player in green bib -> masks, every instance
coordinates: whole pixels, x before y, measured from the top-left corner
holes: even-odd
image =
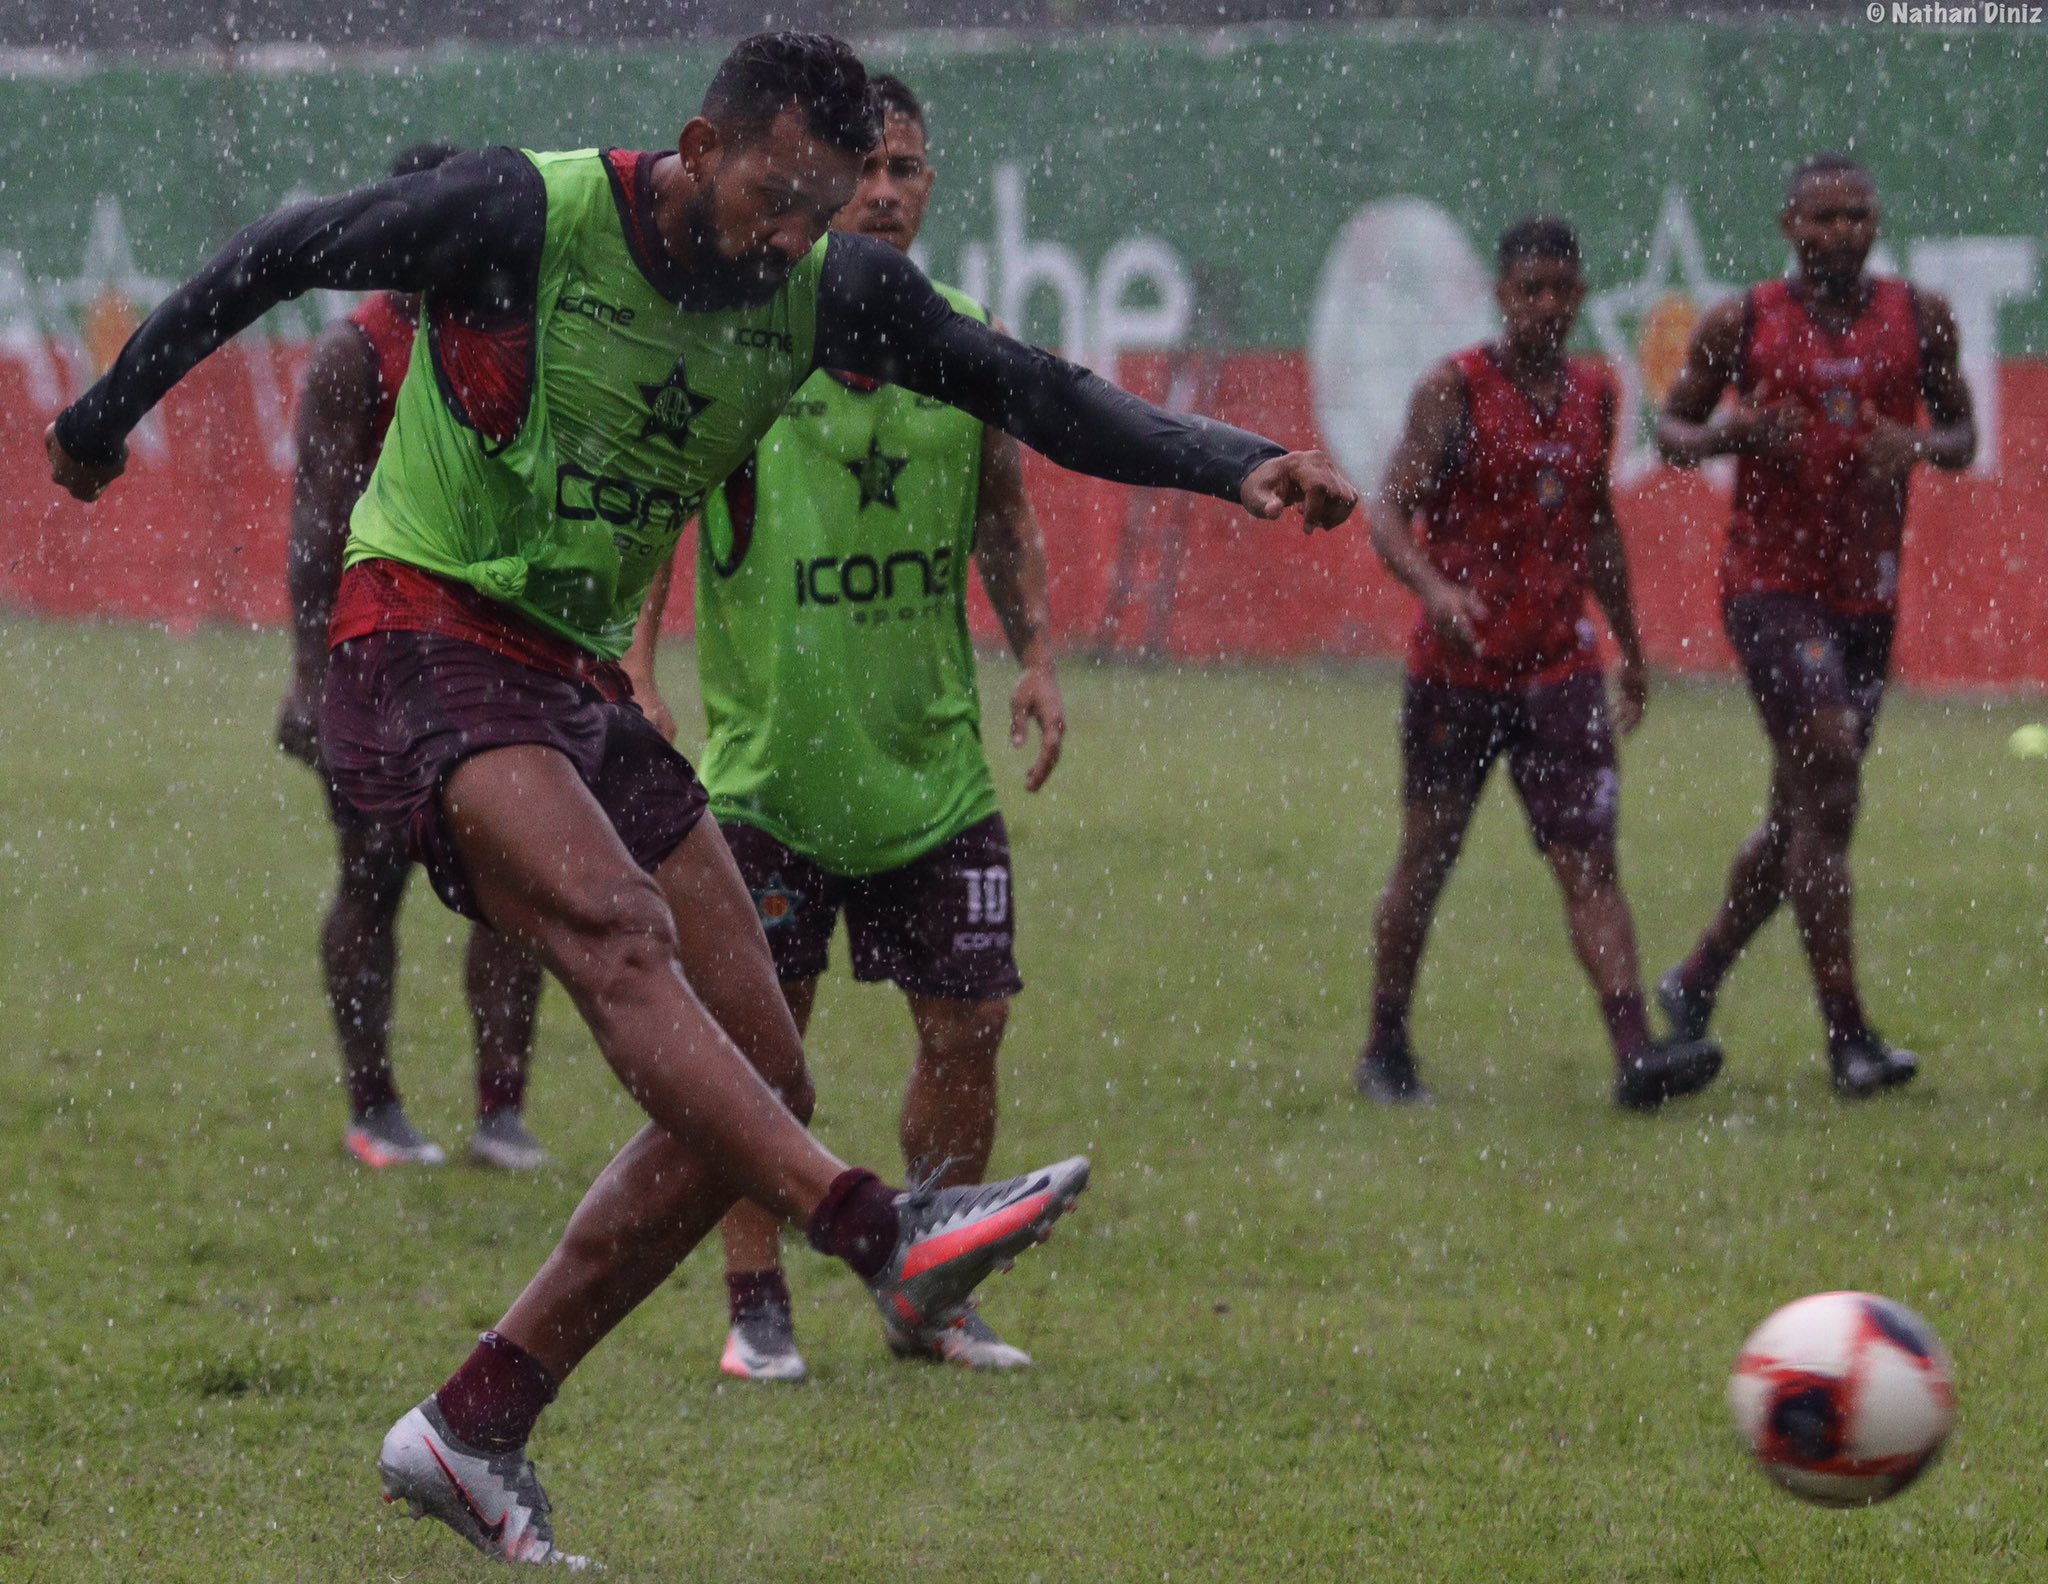
[[[744,1197],[804,1226],[812,1246],[849,1264],[885,1313],[919,1327],[954,1312],[987,1275],[1047,1233],[1087,1183],[1083,1157],[990,1186],[894,1188],[831,1155],[803,1126],[813,1104],[801,1044],[756,913],[693,770],[645,717],[619,665],[651,581],[707,493],[742,463],[816,366],[846,369],[964,408],[1074,469],[1119,482],[1208,492],[1268,519],[1298,504],[1309,527],[1337,525],[1356,507],[1357,491],[1329,461],[1214,422],[1165,413],[955,311],[895,249],[825,228],[852,196],[880,129],[862,65],[840,40],[786,32],[747,39],[726,58],[671,150],[480,151],[348,194],[292,205],[248,226],[153,311],[102,378],[45,431],[54,483],[92,501],[125,469],[127,434],[189,369],[277,303],[315,288],[423,292],[420,334],[386,445],[361,502],[333,618],[319,732],[330,777],[353,808],[402,834],[446,903],[533,948],[571,996],[605,1058],[650,1120],[590,1187],[546,1263],[458,1370],[387,1432],[378,1461],[383,1490],[505,1561],[565,1563],[525,1444],[562,1382]]]
[[[1018,977],[1008,843],[982,744],[979,693],[965,607],[970,562],[976,567],[1024,671],[1011,700],[1013,740],[1035,719],[1043,746],[1026,782],[1035,791],[1058,762],[1065,716],[1049,642],[1044,547],[1023,488],[1017,442],[961,411],[901,388],[826,369],[811,375],[740,472],[708,500],[697,545],[697,656],[709,730],[701,768],[712,806],[755,902],[798,1030],[806,1030],[837,918],[845,913],[856,978],[893,981],[905,992],[918,1040],[899,1130],[912,1178],[979,1183],[993,1146],[997,1116],[997,1056]],[[724,1222],[732,1325],[719,1367],[739,1379],[803,1379],[773,1218],[743,1203]],[[920,229],[932,184],[924,111],[906,84],[884,75],[872,79],[884,110],[883,144],[869,155],[854,201],[834,219],[834,230],[873,237],[907,252]],[[920,1329],[884,1320],[892,1350],[985,1369],[1029,1365],[971,1306]],[[638,692],[651,693],[651,636],[662,601],[651,599],[630,669]],[[988,317],[964,292],[936,287],[960,313]]]

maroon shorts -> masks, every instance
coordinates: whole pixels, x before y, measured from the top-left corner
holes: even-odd
[[[1724,604],[1725,631],[1740,661],[1767,732],[1776,747],[1787,747],[1804,721],[1819,713],[1847,710],[1855,716],[1859,751],[1868,751],[1888,680],[1895,621],[1891,613],[1847,614],[1837,612],[1811,596],[1787,593],[1760,593],[1735,597]]]
[[[1475,807],[1495,759],[1504,754],[1537,846],[1586,850],[1614,840],[1618,829],[1618,772],[1602,674],[1589,670],[1554,683],[1513,690],[1466,688],[1412,677],[1407,685],[1400,725],[1407,801]]]
[[[1002,1000],[1023,988],[1014,956],[1009,844],[1000,814],[976,823],[911,863],[876,875],[848,878],[825,870],[761,830],[735,820],[724,824],[725,839],[753,896],[782,980],[814,979],[827,968],[829,941],[840,911],[846,914],[854,975],[862,982],[892,981],[910,994],[976,1001]]]
[[[441,789],[456,767],[478,752],[515,745],[541,745],[562,752],[597,799],[635,861],[651,873],[686,837],[705,811],[707,797],[691,766],[630,702],[611,702],[589,682],[551,675],[459,638],[390,630],[349,640],[332,651],[323,700],[320,735],[328,774],[340,797],[369,822],[403,832],[411,856],[423,865],[442,900],[459,914],[481,917],[442,810]]]

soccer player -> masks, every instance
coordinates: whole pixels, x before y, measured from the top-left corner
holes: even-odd
[[[389,1054],[399,909],[413,866],[400,832],[360,815],[323,774],[317,719],[329,653],[328,631],[351,514],[382,446],[411,356],[419,305],[417,293],[376,293],[315,341],[297,419],[297,465],[286,566],[293,614],[294,667],[276,727],[279,745],[321,775],[338,844],[338,885],[322,931],[323,968],[351,1107],[343,1148],[368,1167],[442,1164],[445,1154],[405,1115]],[[547,1157],[521,1115],[543,970],[532,954],[478,921],[470,931],[465,978],[477,1052],[477,1122],[467,1148],[473,1161],[512,1170],[537,1169]],[[390,169],[393,178],[434,168],[458,152],[452,145],[422,142],[401,152]]]
[[[980,739],[979,693],[966,616],[966,567],[972,558],[1024,673],[1010,697],[1013,743],[1036,721],[1042,743],[1025,785],[1041,787],[1061,754],[1065,715],[1049,641],[1045,557],[1013,438],[956,409],[858,375],[814,372],[735,478],[710,498],[699,530],[697,654],[710,729],[702,770],[711,805],[758,910],[797,1029],[806,1031],[838,915],[845,912],[856,979],[895,982],[907,996],[917,1047],[901,1117],[900,1141],[912,1179],[979,1183],[992,1150],[997,1122],[997,1059],[1011,998],[1018,990],[1008,840]],[[797,1380],[805,1375],[778,1253],[779,1226],[754,1204],[740,1203],[723,1224],[732,1325],[719,1367],[740,1379]],[[884,132],[835,228],[908,250],[920,230],[933,182],[923,107],[900,79],[876,76]],[[886,1342],[897,1353],[992,1369],[1030,1364],[971,1307],[917,1331],[885,1318]],[[627,669],[650,692],[653,621],[644,618]],[[954,309],[979,319],[986,312],[962,293],[938,287]]]
[[[1645,1111],[1712,1082],[1722,1054],[1704,1039],[1655,1040],[1647,1024],[1633,924],[1617,875],[1618,769],[1601,666],[1585,608],[1589,591],[1605,615],[1621,652],[1619,727],[1630,733],[1644,714],[1648,685],[1621,539],[1609,495],[1609,464],[1616,426],[1616,390],[1599,364],[1565,353],[1586,289],[1575,231],[1557,218],[1529,218],[1499,237],[1496,297],[1505,323],[1501,340],[1455,353],[1420,382],[1372,519],[1372,542],[1387,566],[1421,601],[1400,725],[1405,785],[1402,842],[1376,916],[1376,974],[1371,1033],[1355,1074],[1360,1092],[1387,1104],[1427,1102],[1407,1029],[1413,989],[1429,927],[1493,763],[1504,754],[1534,839],[1562,888],[1570,940],[1598,996],[1616,1060],[1615,1101]]]
[[[648,1123],[592,1185],[542,1269],[450,1379],[391,1427],[379,1458],[384,1488],[501,1559],[563,1562],[525,1443],[564,1379],[744,1196],[803,1226],[812,1245],[852,1266],[885,1312],[915,1327],[952,1311],[982,1278],[1046,1235],[1087,1183],[1085,1157],[986,1186],[897,1190],[833,1157],[802,1125],[813,1104],[802,1052],[757,915],[691,769],[635,706],[619,666],[649,582],[710,489],[743,461],[816,365],[901,384],[1004,427],[1062,464],[1121,482],[1209,492],[1268,519],[1297,504],[1310,528],[1342,522],[1357,493],[1329,461],[1208,420],[1167,414],[954,311],[894,248],[825,228],[851,197],[878,132],[861,62],[837,39],[785,32],[747,39],[726,58],[671,151],[532,154],[502,147],[259,219],[156,308],[107,373],[45,433],[55,482],[91,500],[121,473],[127,432],[189,368],[276,302],[313,287],[422,291],[422,334],[384,450],[354,514],[323,701],[320,735],[329,772],[356,808],[404,829],[443,901],[532,946],[566,989]]]
[[[1724,902],[1689,956],[1659,981],[1658,998],[1675,1032],[1696,1037],[1708,1028],[1725,975],[1784,900],[1789,900],[1816,987],[1834,1086],[1844,1097],[1865,1097],[1912,1079],[1918,1058],[1889,1044],[1868,1024],[1855,973],[1849,850],[1860,806],[1860,778],[1888,678],[1910,474],[1920,462],[1959,471],[1975,456],[1975,426],[1951,307],[1939,296],[1864,270],[1880,224],[1875,182],[1856,159],[1831,153],[1803,161],[1789,178],[1779,225],[1794,251],[1794,272],[1708,311],[1699,325],[1656,432],[1665,459],[1686,467],[1723,454],[1738,458],[1733,505],[1721,570],[1724,622],[1773,749],[1773,774],[1763,821],[1736,853]]]

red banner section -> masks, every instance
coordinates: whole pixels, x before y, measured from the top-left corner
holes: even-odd
[[[104,616],[184,627],[216,622],[280,625],[286,616],[283,569],[290,482],[275,391],[295,389],[299,354],[241,345],[201,366],[137,435],[128,476],[91,509],[58,497],[48,483],[40,433],[48,417],[17,361],[0,356],[0,462],[12,508],[0,525],[0,606],[63,616]],[[1064,646],[1190,661],[1351,657],[1399,653],[1413,615],[1412,601],[1381,569],[1357,526],[1307,539],[1292,523],[1260,524],[1219,502],[1123,490],[1070,475],[1032,458],[1028,477],[1049,546],[1055,626]],[[2048,362],[2015,361],[2002,368],[2002,451],[1990,472],[1916,478],[1908,538],[1899,664],[1903,678],[1926,689],[2048,686],[2048,602],[2034,596],[2048,570]],[[1704,477],[1658,470],[1617,493],[1646,639],[1654,662],[1683,670],[1725,670],[1732,662],[1719,632],[1715,574],[1726,497]],[[1315,438],[1304,360],[1297,354],[1244,354],[1224,366],[1214,405],[1221,416],[1299,444]],[[1167,370],[1157,359],[1128,361],[1123,374],[1141,392],[1158,395]],[[670,615],[676,631],[689,627],[690,578],[679,574]],[[973,604],[977,634],[995,641],[998,629],[977,590]]]

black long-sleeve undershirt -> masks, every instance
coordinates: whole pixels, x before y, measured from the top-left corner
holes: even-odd
[[[91,465],[113,461],[136,423],[198,362],[274,306],[313,289],[432,291],[437,309],[485,327],[532,315],[546,224],[546,190],[533,164],[512,148],[467,153],[426,172],[388,180],[341,196],[292,205],[248,226],[149,316],[105,375],[58,419],[58,439],[70,456]],[[1071,469],[1126,484],[1187,490],[1233,500],[1250,469],[1284,449],[1254,434],[1207,419],[1165,412],[1042,350],[1025,346],[954,310],[907,258],[879,241],[836,233],[830,238],[820,285],[815,358],[819,364],[895,383],[959,407]]]

